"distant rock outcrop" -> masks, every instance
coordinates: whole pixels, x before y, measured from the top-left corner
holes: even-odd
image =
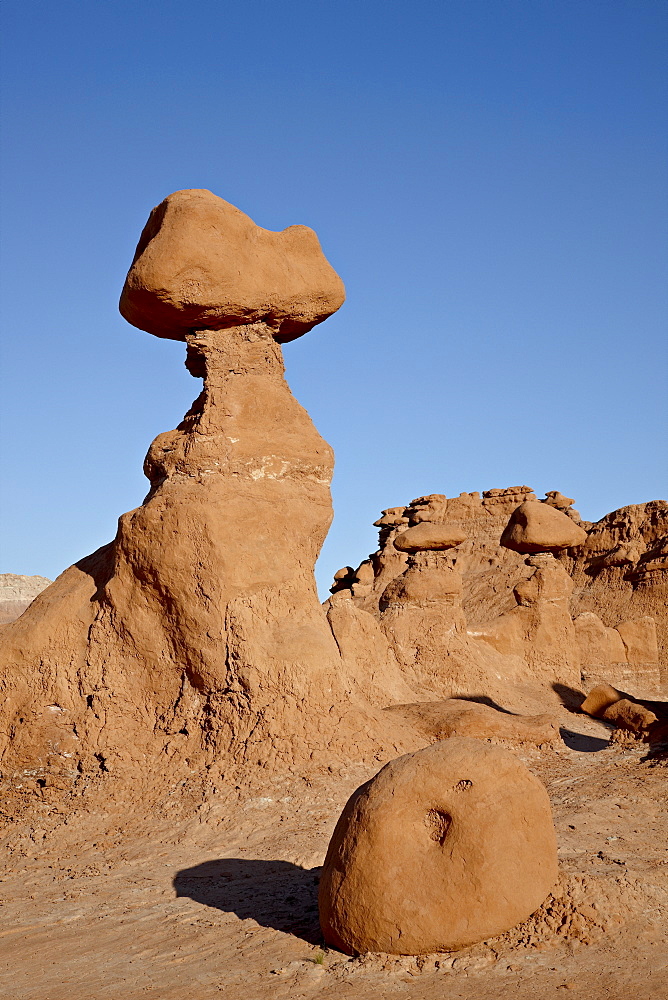
[[[12,622],[18,618],[29,606],[32,602],[52,581],[42,576],[28,576],[10,573],[0,574],[0,625]]]
[[[375,523],[379,530],[379,547],[358,569],[348,568],[332,589],[347,590],[355,603],[387,623],[388,598],[399,588],[415,555],[401,540],[418,531],[458,529],[462,538],[450,558],[458,570],[459,625],[439,640],[424,618],[402,638],[405,667],[420,660],[419,646],[432,645],[432,659],[443,658],[457,642],[473,636],[506,658],[501,670],[507,680],[530,675],[545,682],[587,686],[602,678],[649,693],[668,678],[668,505],[663,500],[621,509],[593,524],[581,521],[571,498],[551,490],[540,503],[527,486],[445,497],[441,493],[419,498],[404,507],[388,508]],[[422,573],[422,600],[433,609],[439,597]],[[454,627],[453,615],[439,617],[441,632],[447,618]],[[386,631],[395,633],[395,646],[398,634],[393,622]]]

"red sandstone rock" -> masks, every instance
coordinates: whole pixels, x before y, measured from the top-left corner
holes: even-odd
[[[581,711],[594,717],[602,718],[603,714],[609,707],[622,699],[623,694],[609,684],[600,684],[593,688],[589,693],[580,707]]]
[[[645,707],[628,699],[623,698],[608,706],[599,717],[615,724],[617,728],[626,730],[636,733],[640,733],[644,730],[648,730],[651,725],[657,722],[657,716]]]
[[[321,926],[327,943],[349,954],[377,951],[402,954],[417,954],[458,949],[508,930],[539,907],[557,880],[556,841],[546,789],[512,753],[479,741],[455,737],[393,761],[351,796],[337,824],[328,849],[320,882],[319,905]]]
[[[161,760],[188,773],[222,757],[271,765],[321,753],[348,755],[383,743],[371,730],[374,710],[364,692],[368,672],[350,679],[317,595],[312,569],[333,516],[329,489],[334,456],[286,385],[277,329],[283,339],[326,316],[343,298],[311,232],[303,229],[266,235],[235,209],[206,192],[175,194],[153,217],[143,235],[124,298],[125,311],[136,323],[157,315],[159,335],[186,337],[188,371],[204,381],[202,392],[177,428],[157,436],[144,461],[151,490],[141,506],[121,516],[115,540],[61,575],[16,623],[3,627],[0,638],[3,696],[0,704],[3,764],[18,771],[49,759],[50,747],[66,748],[68,769],[124,771],[132,779],[148,760]],[[199,260],[213,293],[184,300],[182,284]],[[187,330],[208,318],[228,329]],[[157,795],[162,768],[150,788]],[[57,714],[44,714],[47,705],[57,706]],[[375,678],[367,693],[378,692]],[[250,323],[257,310],[264,318]]]
[[[560,742],[559,726],[554,717],[546,713],[535,716],[518,715],[500,711],[488,705],[460,699],[394,705],[385,710],[400,716],[413,725],[426,736],[435,740],[442,740],[456,736],[483,739],[496,738],[514,742],[540,745]]]
[[[466,539],[466,535],[459,525],[422,521],[397,536],[394,540],[394,545],[397,550],[406,552],[429,551],[442,551],[455,547]]]
[[[525,554],[559,550],[580,545],[587,539],[586,532],[577,525],[561,511],[555,507],[535,501],[528,501],[521,504],[513,513],[501,539],[501,544],[515,551]]]
[[[216,330],[264,321],[280,342],[292,341],[335,312],[345,299],[343,283],[325,259],[315,232],[304,226],[292,226],[278,233],[262,229],[240,210],[205,189],[176,191],[153,210],[143,231],[120,299],[120,311],[130,323],[157,336],[183,341],[192,329]]]

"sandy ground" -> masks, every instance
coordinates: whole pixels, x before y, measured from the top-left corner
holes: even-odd
[[[353,1000],[465,998],[522,1000],[580,995],[596,1000],[658,1000],[668,997],[668,816],[666,760],[651,758],[645,745],[609,746],[606,725],[562,710],[565,745],[558,749],[517,748],[518,755],[546,783],[554,807],[563,884],[530,921],[505,935],[465,951],[413,959],[374,955],[352,959],[323,947],[316,914],[319,870],[335,822],[350,792],[379,768],[352,763],[345,773],[275,779],[249,797],[237,789],[194,808],[189,822],[92,811],[83,804],[65,806],[60,789],[43,789],[36,820],[9,823],[2,889],[0,996],[20,1000],[102,1000],[108,998],[283,1000]]]

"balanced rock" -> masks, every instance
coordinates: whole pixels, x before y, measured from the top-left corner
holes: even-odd
[[[193,329],[217,330],[261,321],[271,327],[278,342],[296,339],[337,310],[346,298],[343,283],[324,257],[316,234],[308,226],[291,226],[281,232],[268,231],[256,225],[245,213],[207,190],[193,189],[174,192],[153,210],[142,233],[120,299],[120,312],[130,323],[159,337],[181,340]]]
[[[501,538],[501,544],[509,549],[525,554],[544,552],[553,552],[583,544],[587,537],[586,532],[570,518],[556,507],[537,501],[526,501],[514,510]]]
[[[314,753],[350,755],[351,732],[362,733],[353,745],[379,746],[369,724],[371,708],[359,693],[366,677],[355,678],[356,702],[350,701],[351,682],[317,595],[312,569],[332,520],[330,488],[334,455],[286,384],[280,339],[288,339],[333,311],[343,298],[342,286],[322,256],[315,235],[299,226],[280,235],[263,232],[238,210],[206,191],[171,195],[152,216],[144,230],[122,299],[125,317],[161,336],[185,338],[188,371],[205,384],[179,426],[158,435],[149,448],[143,468],[151,487],[141,506],[120,516],[115,540],[63,573],[17,621],[0,629],[0,748],[4,768],[35,773],[56,746],[66,749],[68,772],[106,773],[136,789],[136,776],[169,745],[169,764],[150,771],[150,794],[162,795],[161,782],[183,768],[189,776],[224,756],[278,767]]]
[[[541,782],[510,752],[473,739],[455,737],[389,762],[376,776],[356,790],[344,808],[329,845],[320,882],[319,899],[320,922],[326,942],[349,954],[377,951],[399,954],[419,954],[458,949],[501,933],[527,918],[545,899],[557,879],[556,841],[548,796]]]
[[[406,552],[429,551],[443,551],[454,547],[466,540],[466,534],[459,525],[448,523],[438,523],[427,521],[422,521],[397,536],[394,540],[395,549]]]

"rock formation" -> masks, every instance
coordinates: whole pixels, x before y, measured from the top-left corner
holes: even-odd
[[[350,954],[377,951],[402,954],[419,954],[457,949],[506,931],[538,908],[557,880],[556,841],[546,789],[512,753],[474,740],[456,737],[392,761],[353,794],[344,809],[332,836],[320,880],[319,903],[321,926],[327,943]]]
[[[120,311],[130,323],[157,336],[182,340],[195,329],[219,330],[259,322],[271,328],[274,338],[282,343],[297,338],[340,308],[345,296],[344,285],[323,256],[316,234],[306,226],[293,226],[279,233],[263,230],[238,209],[208,191],[195,189],[175,192],[153,210],[141,236],[121,297]]]
[[[9,573],[0,574],[0,625],[9,623],[17,619],[29,606],[32,602],[52,581],[42,576],[27,576]]]
[[[501,545],[525,555],[540,553],[553,553],[583,544],[587,537],[586,532],[577,525],[552,503],[543,503],[533,500],[524,502],[514,510],[501,537]]]
[[[9,735],[4,765],[113,771],[149,759],[191,761],[227,753],[234,760],[287,763],[325,747],[350,754],[356,742],[340,723],[366,682],[365,674],[350,678],[317,596],[312,569],[333,516],[329,488],[334,456],[284,382],[280,341],[293,339],[337,309],[344,297],[341,282],[322,255],[316,236],[304,226],[270,234],[209,191],[175,193],[154,210],[142,235],[120,302],[125,316],[157,336],[185,339],[189,373],[204,380],[203,390],[176,430],[160,434],[149,448],[144,467],[151,489],[140,507],[121,516],[115,541],[64,572],[2,636],[4,733]],[[366,692],[373,702],[373,679]]]
[[[580,544],[586,539],[586,533],[560,510],[553,506],[532,500],[523,503],[515,509],[501,537],[501,545],[529,556],[525,561],[532,574],[513,588],[517,606],[479,630],[479,636],[503,653],[520,655],[533,674],[547,685],[557,682],[578,687],[580,682],[580,664],[574,627],[570,612],[570,598],[573,588],[572,579],[554,557],[555,552]]]
[[[613,724],[616,728],[629,731],[638,735],[649,731],[658,721],[657,715],[648,707],[629,698],[609,684],[601,684],[592,689],[580,707],[582,711],[593,717],[602,719]]]
[[[574,616],[584,612],[596,614],[606,627],[619,628],[621,624],[652,617],[656,625],[657,647],[655,651],[651,635],[642,651],[635,645],[628,647],[613,676],[599,669],[595,673],[597,677],[625,685],[635,679],[646,690],[655,688],[658,680],[668,684],[668,501],[656,501],[624,507],[607,515],[587,529],[587,541],[579,548],[558,557],[574,580],[572,607]]]
[[[455,549],[461,581],[461,609],[467,630],[450,633],[450,648],[466,635],[492,646],[504,660],[494,665],[509,682],[534,675],[545,682],[587,687],[602,679],[649,694],[668,678],[668,607],[664,553],[668,555],[668,504],[662,501],[620,509],[594,525],[581,521],[571,498],[553,489],[540,504],[528,486],[461,494],[448,500],[442,493],[416,499],[405,507],[388,508],[375,524],[379,529],[379,549],[363,562],[365,587],[354,587],[358,571],[350,569],[346,577],[335,582],[338,591],[347,589],[357,605],[383,621],[386,599],[405,571],[410,553],[396,549],[395,539],[425,521],[456,524],[466,538]],[[526,543],[527,531],[543,527],[538,543]],[[440,642],[440,656],[447,656],[447,644]],[[439,655],[438,641],[434,643],[433,658]],[[515,545],[513,539],[524,536],[524,544]],[[533,549],[536,557],[523,557]],[[369,581],[369,566],[375,573]]]
[[[442,740],[455,736],[485,739],[499,739],[517,743],[529,743],[537,745],[560,744],[561,740],[558,723],[550,712],[534,716],[520,715],[498,710],[489,705],[460,699],[449,699],[442,701],[433,701],[410,704],[399,704],[388,707],[386,712],[398,715],[407,721],[426,737],[433,740]]]

